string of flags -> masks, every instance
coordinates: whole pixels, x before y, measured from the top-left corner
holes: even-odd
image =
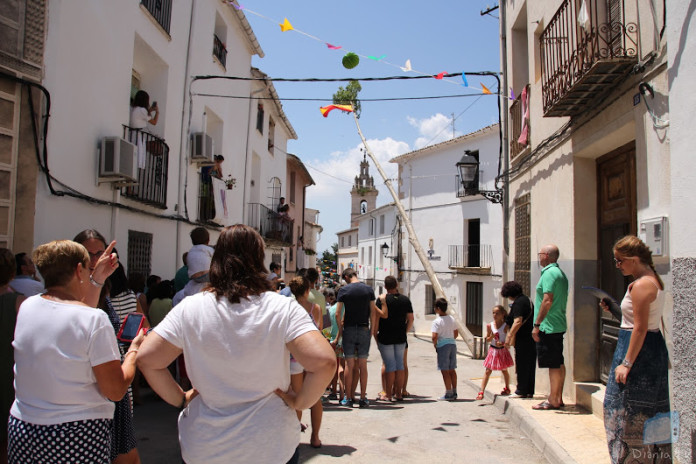
[[[465,87],[469,87],[469,84],[463,71],[461,75],[462,79],[462,83],[452,79],[443,78],[448,72],[441,72],[435,75],[419,71],[413,68],[411,59],[407,59],[403,65],[392,63],[386,60],[386,54],[376,55],[363,55],[349,50],[342,58],[342,65],[347,69],[352,69],[359,65],[361,58],[383,63],[399,69],[405,72],[410,72],[424,76],[432,76],[433,78]],[[314,40],[325,44],[328,49],[334,51],[343,50],[342,46],[331,43],[294,27],[287,17],[284,17],[283,21],[279,22],[262,14],[247,8],[236,0],[227,0],[226,3],[238,10],[242,10],[247,13],[277,24],[280,28],[281,32],[288,32],[293,31]],[[486,86],[480,83],[481,91],[485,94],[494,94]],[[322,108],[322,115],[326,116]]]

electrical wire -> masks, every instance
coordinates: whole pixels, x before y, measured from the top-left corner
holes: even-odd
[[[324,82],[343,82],[360,81],[364,82],[375,81],[405,80],[426,79],[434,79],[434,75],[412,76],[397,76],[375,77],[349,78],[296,78],[248,77],[236,76],[214,75],[200,75],[194,76],[194,80],[200,80],[221,79],[247,81],[261,81],[284,82],[305,82],[309,83]],[[478,71],[474,72],[464,72],[443,74],[443,77],[455,77],[464,75],[469,76],[496,76],[500,73],[489,71]],[[495,93],[490,94],[495,96]]]
[[[287,101],[301,101],[324,102],[333,102],[333,100],[328,98],[282,98],[266,97],[244,96],[237,96],[217,94],[199,93],[193,93],[192,96],[223,98],[250,100],[264,100]],[[398,101],[415,100],[440,99],[452,98],[471,97],[481,97],[487,94],[483,93],[479,93],[475,94],[467,94],[445,95],[433,96],[411,97],[374,98],[360,98],[360,102]]]

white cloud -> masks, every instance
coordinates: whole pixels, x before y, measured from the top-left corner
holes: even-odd
[[[320,210],[320,222],[324,229],[319,246],[319,253],[328,248],[337,240],[335,235],[337,231],[344,230],[350,227],[350,211],[351,207],[350,194],[355,178],[360,173],[360,164],[364,156],[361,144],[344,151],[334,151],[324,160],[303,160],[316,184],[307,190],[307,206]],[[388,137],[384,139],[375,139],[367,140],[367,144],[396,189],[396,181],[398,170],[396,165],[388,162],[392,158],[411,151],[408,143]],[[370,174],[374,179],[374,183],[379,191],[377,206],[393,201],[384,182],[378,172],[373,161],[367,156],[370,167]]]
[[[414,143],[414,149],[419,149],[425,146],[439,143],[448,140],[452,139],[452,122],[451,118],[440,113],[438,113],[428,118],[422,119],[416,119],[412,117],[407,117],[409,124],[418,129],[419,136]],[[462,134],[458,132],[455,132],[455,137]]]

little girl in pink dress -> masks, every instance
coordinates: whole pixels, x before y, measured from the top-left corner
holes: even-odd
[[[481,401],[484,396],[484,392],[492,371],[502,371],[505,383],[505,388],[501,391],[501,395],[510,395],[508,368],[513,366],[514,364],[511,354],[505,346],[506,335],[509,329],[505,321],[508,312],[501,305],[496,305],[493,309],[493,321],[487,327],[487,332],[486,341],[490,342],[490,346],[486,357],[483,364],[486,369],[482,382],[481,387],[476,399]]]

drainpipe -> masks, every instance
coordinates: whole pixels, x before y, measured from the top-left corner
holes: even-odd
[[[185,137],[180,146],[185,147],[184,156],[179,155],[179,163],[177,201],[177,214],[181,218],[182,205],[186,210],[186,197],[185,192],[187,187],[189,142],[190,136],[190,130],[185,131],[184,125],[186,118],[186,93],[189,75],[189,66],[192,44],[192,31],[195,7],[196,0],[191,0],[190,20],[185,67],[184,85],[182,93],[182,104],[181,127],[180,133]],[[178,257],[182,254],[180,244],[182,222],[177,220],[176,230],[175,251],[175,268],[178,261]],[[189,106],[192,101],[189,100]]]
[[[502,67],[502,91],[498,98],[502,98],[504,102],[502,118],[502,153],[504,165],[503,194],[503,254],[502,273],[504,282],[509,281],[509,246],[510,216],[509,207],[510,203],[509,192],[509,150],[508,131],[509,119],[508,100],[505,96],[508,86],[506,28],[506,1],[499,2],[500,10],[500,23]]]
[[[371,212],[369,215],[372,219],[373,243],[373,254],[371,258],[373,265],[372,264],[373,270],[373,291],[376,284],[376,259],[377,237],[376,218]]]

